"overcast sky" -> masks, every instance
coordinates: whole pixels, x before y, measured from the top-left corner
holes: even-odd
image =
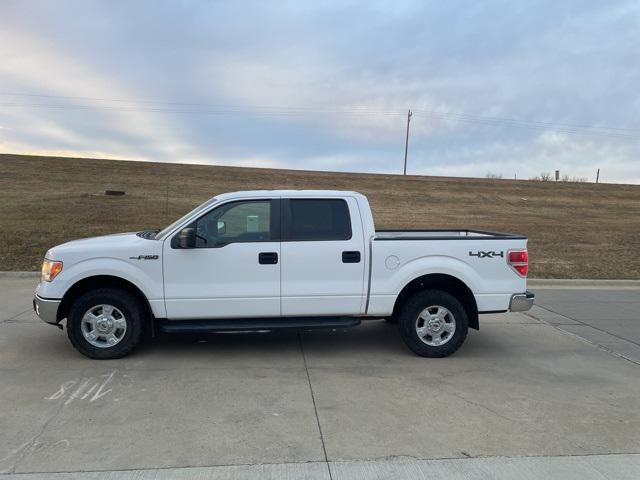
[[[326,170],[396,173],[402,171],[407,108],[413,109],[409,154],[409,173],[483,177],[489,172],[522,179],[559,168],[564,175],[593,178],[598,167],[604,181],[640,183],[640,1],[391,1],[385,2],[185,1],[56,1],[2,0],[0,4],[0,152],[71,155],[161,161]]]

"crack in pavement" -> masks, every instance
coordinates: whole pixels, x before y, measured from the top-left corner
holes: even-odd
[[[330,465],[326,449],[325,442],[320,422],[316,403],[315,396],[306,360],[306,358],[303,346],[302,337],[298,329],[297,334],[300,346],[301,353],[303,358],[304,366],[308,382],[313,405],[318,428],[322,445],[324,455],[324,459],[326,464],[330,480],[332,480],[332,474]]]
[[[591,458],[629,456],[633,457],[640,456],[640,451],[631,451],[629,452],[602,453],[561,454],[555,455],[512,455],[507,457],[500,455],[488,455],[468,456],[463,454],[459,456],[429,457],[422,457],[411,455],[395,455],[329,460],[330,464],[339,464],[375,462],[398,462],[425,461],[429,462],[450,461],[457,461],[472,462],[476,460],[511,459],[515,460],[530,459],[561,458]],[[56,471],[50,472],[36,471],[13,474],[23,476],[49,474],[78,474],[122,472],[157,472],[186,469],[197,469],[233,467],[256,467],[267,466],[320,464],[326,462],[315,460],[288,462],[231,463],[226,463],[203,465],[192,465],[149,468],[128,468],[103,470],[97,469]],[[1,478],[7,474],[0,474]]]
[[[37,444],[39,439],[44,433],[49,424],[56,418],[58,417],[65,405],[63,401],[51,417],[44,422],[38,433],[33,436],[26,442],[17,449],[14,453],[10,453],[5,459],[9,459],[12,456],[16,456],[13,464],[6,473],[14,474],[20,463],[27,455],[33,451]]]
[[[8,322],[15,319],[20,316],[33,310],[30,308],[15,315],[11,317],[6,319],[0,320],[0,323],[3,323]]]

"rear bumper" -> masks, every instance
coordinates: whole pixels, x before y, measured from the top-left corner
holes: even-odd
[[[535,297],[534,293],[529,291],[519,294],[515,294],[511,296],[509,307],[509,311],[514,312],[520,312],[529,310],[533,306]]]
[[[37,295],[34,295],[33,304],[34,310],[40,319],[49,324],[57,325],[57,316],[58,310],[61,300],[51,299],[46,299],[41,297]]]

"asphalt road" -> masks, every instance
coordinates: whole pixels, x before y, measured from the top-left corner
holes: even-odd
[[[479,332],[472,331],[459,353],[446,359],[421,359],[406,350],[395,327],[378,320],[350,330],[166,337],[145,344],[127,359],[93,362],[74,351],[62,331],[42,323],[31,311],[32,278],[0,280],[0,479],[85,479],[91,470],[93,479],[188,478],[306,478],[312,479],[393,478],[487,478],[640,479],[640,364],[636,361],[640,299],[639,291],[537,289],[540,305],[529,314],[483,316]]]

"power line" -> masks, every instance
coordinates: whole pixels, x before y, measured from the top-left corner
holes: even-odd
[[[0,96],[47,98],[57,99],[121,103],[133,105],[131,107],[125,106],[125,108],[140,108],[134,106],[137,104],[166,105],[170,106],[187,107],[189,112],[211,111],[215,112],[220,111],[224,113],[232,112],[251,113],[262,111],[269,113],[277,112],[290,113],[340,113],[344,112],[355,113],[365,113],[395,115],[404,115],[404,113],[392,110],[384,110],[367,106],[332,107],[304,106],[286,106],[282,107],[270,105],[242,105],[212,104],[193,102],[172,102],[149,100],[137,100],[115,99],[96,97],[29,94],[21,94],[0,92]],[[88,105],[50,104],[43,104],[37,103],[29,104],[14,102],[6,105],[48,106],[52,105],[62,108],[68,108],[85,107],[98,109],[103,108],[121,108],[119,107]],[[181,112],[184,110],[176,110]]]
[[[460,122],[478,125],[501,127],[513,127],[539,131],[547,131],[551,130],[557,133],[561,133],[571,135],[596,135],[623,139],[636,140],[640,139],[640,134],[625,133],[605,130],[606,127],[598,127],[594,126],[586,127],[569,127],[564,124],[538,124],[521,121],[511,122],[486,117],[482,120],[474,118],[469,118],[460,114],[450,114],[438,112],[431,112],[429,113],[414,111],[414,115],[432,117],[443,119],[452,119]],[[628,130],[633,131],[633,129]]]
[[[270,107],[244,107],[188,108],[179,109],[173,108],[167,108],[115,106],[72,105],[58,104],[27,103],[14,102],[0,102],[0,106],[17,107],[28,107],[63,110],[93,110],[139,112],[167,113],[206,114],[218,115],[235,114],[266,115],[292,115],[325,114],[370,115],[397,116],[405,116],[402,112],[387,111],[381,110],[351,109],[345,108],[314,108],[316,109],[290,107],[286,108]]]
[[[349,109],[314,109],[292,108],[283,108],[273,107],[269,110],[254,109],[256,107],[229,107],[186,109],[173,109],[148,107],[108,106],[78,105],[52,104],[9,102],[0,102],[0,105],[6,106],[31,107],[57,109],[73,109],[96,110],[119,111],[154,112],[179,113],[227,114],[239,113],[237,114],[265,114],[269,115],[282,114],[334,113],[374,114],[377,115],[405,115],[401,112],[385,111],[353,110]]]
[[[100,102],[107,105],[99,105],[73,104],[8,101],[0,102],[0,106],[13,107],[39,108],[54,110],[95,110],[152,113],[215,115],[295,116],[314,114],[328,114],[378,116],[405,116],[404,112],[367,106],[331,107],[254,105],[233,105],[160,101],[150,100],[134,100],[92,97],[36,94],[25,94],[0,92],[0,96],[11,97],[44,98],[66,100]],[[549,130],[570,135],[595,135],[634,140],[640,138],[640,129],[589,125],[583,125],[525,120],[421,109],[412,110],[412,115],[436,118],[478,125],[500,127],[514,127],[532,130],[545,131]]]
[[[506,118],[476,115],[451,112],[445,112],[430,110],[414,110],[420,114],[432,115],[473,120],[486,121],[515,124],[530,126],[559,127],[559,128],[605,130],[640,133],[640,129],[634,128],[609,127],[604,126],[569,124],[553,122],[546,122],[523,120],[511,118]]]

